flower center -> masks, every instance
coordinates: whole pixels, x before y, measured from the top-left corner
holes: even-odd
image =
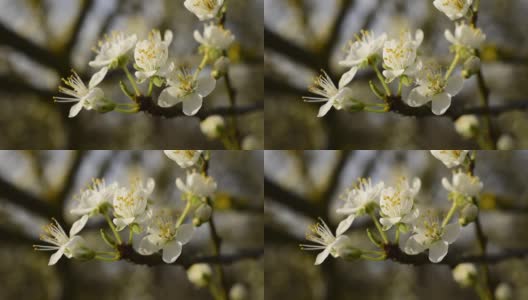
[[[449,6],[454,7],[459,10],[462,10],[464,8],[465,4],[464,5],[464,0],[445,0],[443,3],[444,6]]]
[[[186,95],[190,94],[195,91],[196,87],[196,80],[195,80],[193,75],[187,68],[183,67],[181,67],[179,72],[177,75],[177,79],[179,82],[179,89]]]
[[[196,6],[202,5],[201,6],[209,11],[213,11],[216,7],[218,3],[217,4],[217,0],[202,0],[197,3],[196,2]]]

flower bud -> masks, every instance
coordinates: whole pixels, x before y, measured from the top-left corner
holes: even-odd
[[[233,285],[229,292],[229,299],[232,300],[244,300],[248,299],[248,293],[247,289],[244,285],[240,283],[235,283],[237,284]]]
[[[478,207],[471,203],[465,206],[460,212],[459,223],[460,225],[465,226],[474,221],[478,215]]]
[[[220,56],[222,57],[218,58],[214,64],[214,67],[211,73],[212,77],[213,77],[218,80],[220,78],[224,76],[227,72],[230,63],[230,59],[225,56]]]
[[[224,118],[218,115],[213,115],[208,117],[200,123],[200,128],[203,134],[207,136],[207,137],[211,139],[215,139],[220,137],[225,128],[225,123]]]
[[[452,274],[455,281],[459,284],[464,287],[468,287],[474,284],[476,279],[477,273],[477,271],[476,266],[470,263],[463,263],[458,265],[452,270]]]
[[[197,227],[204,223],[209,221],[211,217],[212,213],[212,209],[211,206],[206,203],[202,203],[196,210],[194,214],[193,223],[196,227]]]
[[[200,263],[199,264],[195,264],[190,267],[187,271],[187,276],[190,282],[199,287],[204,287],[208,285],[211,279],[212,274],[212,270],[210,266],[208,264]]]
[[[511,300],[513,296],[512,294],[513,294],[511,286],[509,284],[502,282],[504,283],[500,283],[495,290],[495,296],[496,300]]]
[[[456,120],[454,124],[456,130],[459,134],[465,138],[470,138],[475,136],[477,132],[479,127],[479,123],[478,118],[474,115],[463,115]]]
[[[477,73],[480,71],[481,63],[481,59],[475,56],[470,56],[465,62],[463,68],[462,75],[464,78],[468,78]]]
[[[261,144],[259,140],[254,136],[250,135],[250,136],[245,137],[242,142],[242,149],[245,150],[256,150],[261,148]]]
[[[513,137],[511,135],[507,134],[502,134],[504,135],[501,135],[497,142],[497,149],[500,150],[511,150],[515,148],[515,141]]]

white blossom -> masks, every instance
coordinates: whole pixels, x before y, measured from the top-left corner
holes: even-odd
[[[254,135],[247,135],[247,136],[243,138],[241,145],[242,150],[256,150],[263,149],[263,142],[258,138]]]
[[[448,249],[448,245],[452,243],[457,239],[460,232],[460,225],[457,223],[453,223],[446,225],[444,229],[436,217],[429,216],[428,218],[421,218],[415,223],[414,234],[405,242],[404,251],[410,255],[415,255],[429,249],[429,260],[434,263],[438,263],[447,255]]]
[[[466,15],[472,4],[473,0],[435,0],[433,3],[436,8],[448,16],[451,20],[455,20],[463,17]]]
[[[512,135],[508,134],[502,134],[499,138],[497,142],[497,149],[500,150],[513,150],[515,147],[515,140]]]
[[[499,300],[512,300],[513,298],[513,293],[512,288],[508,283],[502,282],[496,287],[494,294],[496,299]]]
[[[459,134],[465,138],[469,138],[473,137],[478,129],[479,125],[479,121],[478,118],[474,115],[464,115],[460,117],[454,122],[455,129]]]
[[[344,204],[337,209],[337,213],[348,216],[339,223],[336,233],[340,235],[350,228],[351,225],[356,217],[365,214],[368,207],[373,204],[378,204],[380,193],[384,186],[383,181],[373,186],[370,179],[360,178],[356,187],[349,191],[348,190],[344,196]]]
[[[217,185],[216,181],[212,177],[201,174],[202,173],[192,172],[187,174],[186,181],[185,183],[179,178],[176,179],[176,186],[183,192],[192,196],[203,197],[209,197],[213,196],[214,192],[216,191]]]
[[[248,290],[244,285],[240,283],[235,283],[231,288],[229,292],[229,300],[245,300],[249,299],[248,296]]]
[[[141,241],[138,247],[138,252],[143,255],[150,255],[161,250],[164,263],[173,263],[181,255],[183,246],[190,241],[194,232],[194,227],[190,224],[182,224],[178,228],[169,215],[162,212],[153,217],[147,229],[147,234]]]
[[[414,40],[410,32],[402,33],[398,39],[393,39],[385,42],[383,50],[383,61],[385,69],[383,74],[387,82],[392,82],[394,79],[403,75],[414,76],[418,70],[420,70],[422,66],[421,60],[417,59],[417,50],[423,40],[423,31],[419,29],[416,31]]]
[[[72,106],[69,113],[69,117],[72,118],[76,116],[84,107],[87,110],[97,109],[109,103],[104,98],[104,93],[102,89],[97,87],[97,86],[104,78],[107,72],[106,68],[100,69],[100,71],[93,75],[87,87],[86,86],[78,74],[74,70],[72,75],[66,79],[62,80],[66,87],[59,86],[59,92],[70,96],[72,97],[54,97],[54,101],[63,103],[78,102]]]
[[[340,65],[352,68],[349,72],[355,73],[356,69],[367,64],[369,60],[376,56],[381,54],[382,49],[387,38],[387,36],[385,33],[377,37],[369,31],[361,30],[361,36],[357,36],[354,42],[350,42],[347,50],[347,54],[345,58],[339,62]]]
[[[204,287],[208,285],[210,281],[212,275],[212,271],[211,267],[207,264],[203,263],[199,263],[197,264],[193,264],[187,271],[187,276],[189,281],[199,287]]]
[[[195,40],[204,46],[220,50],[227,50],[232,43],[235,39],[234,35],[228,30],[212,23],[208,25],[204,24],[204,28],[203,35],[197,30],[194,31],[194,36]]]
[[[450,192],[459,194],[463,195],[467,197],[474,197],[479,194],[483,187],[483,183],[481,182],[479,177],[463,172],[454,172],[452,179],[452,183],[446,178],[442,178],[442,184],[446,190],[450,191]]]
[[[105,36],[105,41],[99,41],[98,45],[99,49],[94,50],[98,53],[94,60],[89,62],[90,67],[102,68],[115,67],[121,58],[127,54],[135,45],[137,41],[137,37],[135,34],[131,35],[127,35],[122,32],[112,32],[111,36]]]
[[[92,185],[87,189],[83,190],[77,198],[77,205],[69,211],[75,215],[89,215],[100,213],[100,209],[107,204],[111,204],[118,189],[118,183],[113,183],[107,186],[104,179],[94,179]]]
[[[477,274],[477,270],[474,264],[470,263],[460,263],[462,264],[458,264],[452,271],[452,274],[455,281],[462,286],[467,287],[467,286],[471,286],[474,281],[475,281]]]
[[[148,200],[154,189],[155,185],[155,181],[150,177],[145,184],[138,179],[133,182],[130,188],[123,187],[118,189],[113,200],[114,216],[113,222],[116,226],[117,230],[119,231],[134,223],[142,224],[148,217],[147,208]]]
[[[214,89],[216,85],[216,80],[209,74],[205,74],[203,73],[195,78],[195,75],[188,72],[184,67],[173,71],[168,75],[167,80],[169,87],[165,88],[161,93],[158,100],[158,104],[162,107],[170,107],[182,102],[183,110],[183,114],[190,116],[194,115],[202,108],[203,98],[209,95]]]
[[[315,261],[315,265],[321,264],[330,254],[334,257],[342,256],[350,245],[351,241],[349,237],[338,233],[337,232],[335,237],[334,235],[326,223],[321,218],[320,222],[312,225],[306,235],[306,239],[316,244],[300,244],[302,250],[308,250],[313,251],[324,250],[318,254]]]
[[[320,107],[317,117],[324,117],[330,110],[333,107],[338,110],[342,109],[345,105],[346,100],[350,98],[352,91],[350,88],[346,87],[352,80],[356,73],[357,69],[354,69],[354,71],[345,73],[340,79],[338,87],[336,87],[329,75],[323,70],[322,74],[315,78],[312,85],[309,89],[310,92],[318,95],[321,97],[302,97],[307,102],[327,102]]]
[[[203,152],[203,150],[163,150],[164,154],[169,158],[176,162],[181,168],[188,168],[193,166],[197,163],[201,156]]]
[[[40,237],[41,240],[52,245],[34,245],[34,249],[40,251],[56,251],[50,258],[49,265],[53,265],[57,263],[60,258],[64,255],[68,258],[77,257],[81,257],[91,251],[86,246],[85,240],[81,237],[77,235],[84,227],[88,219],[86,214],[73,224],[68,236],[57,220],[53,219],[53,222],[44,227],[44,233]]]
[[[219,115],[213,115],[208,117],[200,123],[200,128],[203,134],[209,138],[211,139],[215,139],[220,137],[221,136],[221,132],[224,130],[225,126],[225,121],[223,117]]]
[[[454,35],[447,29],[444,34],[446,39],[454,45],[457,46],[473,49],[479,49],[482,45],[486,38],[486,35],[482,32],[480,28],[477,28],[472,25],[468,25],[465,23],[457,23],[455,30]]]
[[[155,75],[164,76],[173,70],[175,64],[167,64],[169,47],[173,37],[172,31],[166,30],[164,34],[164,38],[162,41],[160,32],[158,30],[154,30],[149,33],[148,39],[140,41],[136,44],[134,54],[136,65],[138,69],[135,73],[135,75],[138,79],[141,82]]]
[[[442,162],[447,168],[451,168],[456,167],[462,164],[465,160],[469,152],[469,150],[430,150],[431,154],[436,158]]]
[[[411,224],[415,221],[419,214],[419,210],[414,205],[414,200],[419,191],[421,186],[421,182],[419,178],[414,178],[411,185],[408,180],[403,177],[398,183],[396,187],[386,187],[381,191],[380,202],[381,215],[380,222],[383,226],[383,230],[389,230],[394,225],[399,223],[406,224]]]
[[[186,8],[198,17],[202,21],[211,19],[217,17],[218,13],[224,2],[224,0],[185,0],[184,4]]]
[[[432,106],[432,112],[436,115],[441,115],[445,113],[450,106],[452,97],[459,93],[463,86],[463,77],[458,73],[451,76],[446,80],[439,68],[432,66],[427,66],[417,73],[416,80],[418,86],[411,91],[407,99],[407,104],[413,107],[419,107],[431,102]]]

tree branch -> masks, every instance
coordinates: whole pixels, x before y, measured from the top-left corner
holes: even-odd
[[[121,259],[140,265],[154,266],[163,265],[178,265],[187,268],[196,263],[204,263],[220,265],[231,264],[242,260],[251,259],[259,259],[264,253],[264,249],[243,249],[231,254],[224,254],[217,256],[196,256],[192,257],[182,256],[172,264],[166,264],[158,254],[148,256],[144,256],[136,252],[131,245],[126,244],[118,246],[118,249],[121,255]]]
[[[0,178],[0,197],[6,200],[15,205],[23,208],[31,212],[44,217],[49,218],[56,216],[60,216],[54,208],[46,202],[31,194],[21,190],[14,185],[8,182],[2,178]]]
[[[264,186],[265,196],[289,208],[294,211],[315,219],[325,213],[312,203],[297,195],[291,192],[286,190],[274,183],[269,179],[265,177],[264,180]]]
[[[171,107],[161,107],[155,103],[151,97],[140,96],[136,98],[139,105],[139,110],[144,112],[150,115],[155,116],[167,118],[172,118],[181,117],[185,116],[182,111],[180,105],[176,105]],[[208,110],[200,110],[195,116],[202,120],[212,115],[220,115],[225,116],[234,114],[238,115],[255,112],[256,111],[262,110],[264,106],[263,102],[256,102],[254,104],[242,107],[237,107],[233,108],[229,107],[222,107],[212,108]]]
[[[88,15],[94,4],[94,0],[81,0],[82,3],[80,8],[79,15],[76,20],[73,26],[71,36],[64,48],[63,51],[69,57],[71,57],[72,50],[79,40],[82,29]]]

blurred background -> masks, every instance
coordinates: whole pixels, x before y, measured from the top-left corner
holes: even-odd
[[[124,261],[112,262],[68,260],[64,257],[53,267],[48,266],[50,252],[36,252],[31,248],[34,243],[42,244],[38,239],[42,225],[47,224],[51,217],[56,217],[67,231],[75,219],[69,212],[73,204],[73,196],[90,184],[92,177],[105,178],[107,184],[116,181],[126,186],[132,177],[153,177],[157,183],[152,198],[177,210],[182,209],[178,190],[174,184],[176,177],[185,177],[185,171],[159,151],[0,151],[0,277],[2,281],[0,299],[48,299],[52,300],[91,299],[153,300],[162,299],[212,299],[207,289],[197,289],[187,279],[185,268],[178,266],[163,266],[149,267],[135,265]],[[219,183],[215,201],[215,220],[219,235],[223,238],[222,253],[236,253],[237,249],[262,249],[264,243],[262,214],[263,200],[263,151],[212,151],[209,173]],[[264,277],[262,260],[248,259],[224,266],[228,286],[241,282],[247,289],[249,299],[264,299]],[[191,242],[184,247],[182,256],[212,255],[213,251],[208,226],[200,226]],[[98,233],[102,223],[93,218],[81,233],[88,243],[99,249],[106,249]]]
[[[327,70],[336,81],[345,70],[336,63],[344,57],[344,48],[349,40],[362,29],[372,30],[376,33],[398,33],[406,27],[414,31],[420,27],[426,35],[421,48],[424,55],[439,57],[441,61],[447,64],[451,58],[444,35],[446,29],[455,30],[452,22],[432,5],[433,1],[413,0],[395,0],[391,1],[373,0],[267,0],[265,4],[265,105],[266,149],[460,149],[477,148],[476,143],[462,139],[455,131],[452,120],[446,117],[413,118],[401,116],[394,113],[351,113],[333,110],[323,118],[316,117],[320,104],[306,103],[300,97],[309,95],[307,87],[321,68]],[[528,21],[525,16],[528,11],[528,2],[523,0],[497,0],[493,1],[481,1],[478,24],[488,36],[482,53],[483,63],[483,72],[491,91],[490,105],[494,106],[517,105],[527,108],[528,70]],[[528,145],[528,123],[525,111],[512,111],[501,114],[493,120],[497,138],[504,133],[514,139],[514,149],[525,149]],[[476,79],[472,78],[466,82],[462,93],[456,96],[452,106],[456,109],[480,106],[476,86]],[[373,73],[365,70],[358,74],[350,86],[360,100],[376,100],[368,86],[368,80],[376,77]]]
[[[183,6],[183,1],[169,0],[17,0],[0,0],[0,116],[0,148],[37,149],[115,149],[134,148],[149,149],[179,147],[208,149],[223,148],[220,143],[208,141],[200,131],[198,118],[164,119],[143,114],[126,115],[114,112],[101,114],[91,111],[82,111],[75,119],[68,119],[68,112],[71,105],[54,103],[52,97],[58,94],[59,79],[69,75],[72,67],[85,78],[89,78],[96,70],[87,65],[95,55],[91,50],[104,35],[114,30],[137,34],[139,39],[144,39],[152,28],[171,29],[175,35],[168,55],[177,59],[176,64],[187,63],[198,66],[200,58],[193,54],[198,46],[192,35],[194,30],[203,30],[203,23]],[[263,0],[230,0],[226,26],[236,35],[236,43],[229,54],[232,62],[231,75],[239,106],[247,106],[262,101],[263,90],[262,69],[263,37],[262,26]],[[258,111],[239,116],[242,136],[251,135],[262,141],[263,137],[263,113]],[[124,101],[125,97],[119,89],[119,80],[125,77],[122,72],[116,71],[114,76],[109,76],[100,87],[116,101]],[[205,98],[204,108],[226,107],[229,103],[223,82],[210,97]]]
[[[398,299],[412,300],[417,299],[478,299],[473,289],[463,289],[454,281],[449,266],[427,265],[416,267],[389,261],[374,262],[366,261],[347,262],[341,259],[327,258],[322,265],[313,266],[317,252],[299,250],[299,243],[306,243],[304,236],[308,226],[316,221],[317,216],[323,218],[334,232],[340,219],[334,212],[340,202],[339,197],[346,189],[354,185],[359,177],[371,177],[373,182],[383,181],[387,184],[394,184],[397,178],[401,176],[421,178],[422,186],[416,201],[423,205],[448,211],[447,191],[441,185],[442,177],[451,177],[451,171],[427,151],[268,151],[264,153],[265,161],[264,175],[265,187],[265,273],[266,299],[317,300],[359,299],[363,300]],[[485,185],[481,197],[481,220],[484,232],[488,238],[488,253],[498,253],[505,249],[528,248],[528,190],[524,172],[518,167],[528,165],[528,151],[478,151],[475,171]],[[512,259],[490,266],[492,286],[504,281],[513,287],[514,299],[528,299],[528,260]],[[475,228],[472,224],[463,228],[459,239],[449,247],[448,255],[477,254],[478,248],[475,239]],[[368,239],[365,229],[374,226],[366,216],[355,220],[347,234],[361,249],[372,249],[372,245]]]

